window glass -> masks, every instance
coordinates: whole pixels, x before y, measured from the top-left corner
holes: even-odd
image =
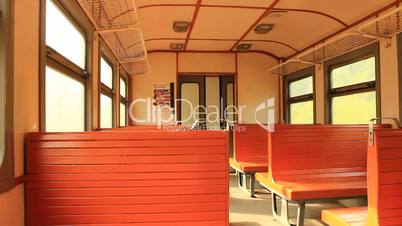
[[[205,80],[205,99],[207,108],[206,109],[206,125],[208,130],[219,130],[220,126],[220,113],[218,109],[215,108],[219,108],[221,99],[220,98],[220,78],[218,77],[206,77]]]
[[[313,93],[313,77],[312,76],[299,80],[295,81],[290,83],[289,88],[289,96],[290,98],[295,97],[302,96],[304,95]]]
[[[46,67],[46,130],[49,132],[66,132],[85,131],[85,88],[83,84],[76,80],[60,72],[49,67]]]
[[[126,120],[127,111],[126,110],[126,105],[122,103],[120,103],[120,126],[124,127],[125,126],[127,125]]]
[[[366,82],[375,81],[376,75],[375,57],[370,57],[370,58],[363,60],[344,66],[333,69],[331,75],[331,88],[337,88],[357,84]]]
[[[101,58],[101,83],[102,83],[111,89],[113,89],[113,70],[110,64],[102,57]]]
[[[124,79],[120,79],[120,94],[123,98],[127,98],[127,87],[126,83]]]
[[[227,104],[227,106],[234,106],[234,84],[232,83],[228,83],[226,86]],[[226,115],[228,123],[230,123],[230,125],[234,124],[235,118],[235,111],[234,107],[228,107],[227,110],[227,115]]]
[[[100,107],[101,122],[100,124],[101,128],[112,128],[113,126],[113,103],[112,98],[109,97],[103,94],[101,94],[100,103],[101,106]]]
[[[376,92],[374,91],[372,92],[368,92],[349,95],[345,96],[335,97],[332,100],[332,124],[368,124],[369,120],[376,117]]]
[[[195,121],[199,119],[199,114],[198,114],[200,109],[196,107],[198,107],[200,103],[199,102],[200,99],[199,94],[199,85],[196,83],[183,83],[181,89],[182,100],[181,103],[181,117],[182,125],[189,126],[193,125]]]
[[[83,69],[85,68],[86,48],[85,38],[76,27],[62,12],[55,4],[52,0],[46,0],[46,44],[65,57]]]
[[[314,105],[313,101],[305,101],[307,102],[294,103],[290,104],[290,123],[293,124],[313,124],[314,122]]]

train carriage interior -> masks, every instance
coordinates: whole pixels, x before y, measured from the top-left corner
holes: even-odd
[[[0,226],[129,226],[402,226],[402,52],[402,0],[91,0],[0,0]]]

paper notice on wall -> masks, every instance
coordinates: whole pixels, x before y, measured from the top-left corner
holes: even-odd
[[[171,111],[170,107],[171,103],[171,97],[170,84],[154,84],[153,87],[153,106],[163,111],[167,111],[169,112]]]

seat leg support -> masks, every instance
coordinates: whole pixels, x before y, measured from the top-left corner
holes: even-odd
[[[249,193],[250,197],[253,197],[251,198],[255,197],[255,174],[253,173],[251,174],[250,175],[250,186]]]
[[[272,201],[272,210],[274,219],[279,221],[279,222],[285,226],[304,226],[305,214],[305,202],[297,202],[298,206],[296,224],[292,224],[290,221],[289,214],[289,201],[285,199],[281,198],[281,210],[279,214],[278,210],[277,199],[277,195],[273,193],[271,193]]]
[[[244,187],[243,186],[242,183],[243,185],[242,180],[242,173],[238,171],[236,171],[238,186],[240,188]]]
[[[255,193],[255,174],[253,173],[246,173],[238,172],[238,186],[248,193],[250,197],[254,197]],[[247,178],[248,176],[249,178],[249,179]]]

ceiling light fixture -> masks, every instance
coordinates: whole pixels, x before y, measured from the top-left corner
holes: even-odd
[[[173,28],[175,32],[180,33],[184,33],[188,31],[190,24],[190,22],[181,21],[177,21],[173,23]]]
[[[266,34],[270,32],[274,27],[274,25],[272,24],[259,24],[254,30],[256,34]]]
[[[237,46],[237,50],[240,52],[246,52],[251,49],[252,44],[241,44]]]
[[[289,12],[285,10],[274,10],[270,12],[266,15],[266,17],[273,18],[279,18],[283,16]]]
[[[176,50],[182,50],[184,48],[184,44],[182,43],[171,43],[170,46],[171,49]]]

